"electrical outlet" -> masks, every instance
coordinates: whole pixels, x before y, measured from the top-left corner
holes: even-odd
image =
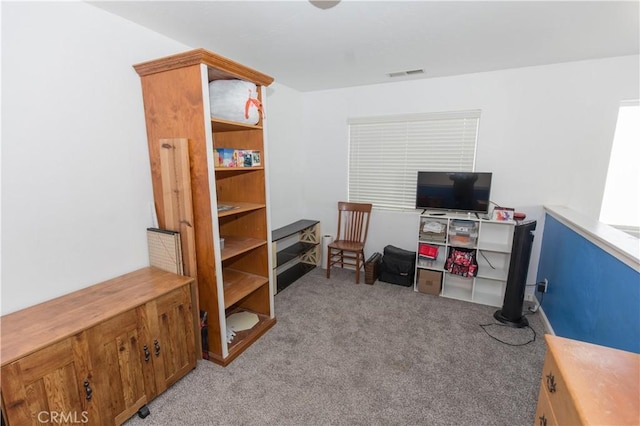
[[[539,283],[537,287],[538,292],[542,293],[546,293],[548,288],[548,283],[549,285],[548,279],[544,278],[543,282]]]

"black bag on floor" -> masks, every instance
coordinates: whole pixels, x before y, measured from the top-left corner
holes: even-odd
[[[382,260],[380,267],[380,273],[379,280],[390,283],[406,286],[412,286],[414,282],[415,266],[416,252],[409,251],[389,245],[384,248]]]

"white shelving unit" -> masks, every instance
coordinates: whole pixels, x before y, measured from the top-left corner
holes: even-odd
[[[421,270],[440,272],[442,276],[440,296],[498,307],[502,305],[506,286],[516,221],[500,221],[483,219],[464,214],[433,215],[427,213],[420,215],[418,235],[415,291],[417,291],[417,281]],[[474,251],[478,267],[476,276],[466,277],[449,272],[446,268],[446,261],[451,248],[462,248]],[[427,245],[438,248],[436,257],[430,261],[421,256],[420,245]]]

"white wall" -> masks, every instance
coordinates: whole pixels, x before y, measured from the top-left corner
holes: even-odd
[[[140,83],[131,65],[190,48],[82,2],[2,2],[2,268],[2,313],[7,313],[148,265],[145,230],[151,224],[152,197]],[[482,112],[477,169],[494,171],[494,201],[526,211],[532,219],[540,216],[542,204],[566,205],[597,219],[619,99],[638,97],[638,56],[443,78],[302,94],[277,83],[267,89],[268,151],[272,228],[303,218],[322,220],[323,233],[335,233],[336,202],[347,197],[347,117],[480,108]],[[417,219],[415,213],[374,211],[368,253],[381,250],[387,244],[413,249]]]
[[[272,158],[272,168],[281,168],[281,174],[272,179],[271,186],[285,192],[288,185],[294,182],[296,194],[300,190],[298,179],[303,179],[304,205],[301,216],[321,220],[324,232],[336,233],[336,201],[347,198],[347,119],[353,117],[475,109],[482,109],[477,155],[477,170],[493,172],[492,200],[501,205],[513,207],[526,213],[529,219],[542,219],[542,205],[547,204],[568,206],[593,218],[598,218],[619,102],[624,99],[639,98],[639,77],[638,56],[631,56],[473,74],[453,77],[419,80],[308,93],[304,93],[304,136],[278,140],[304,154],[297,161],[305,165],[305,172],[299,175],[294,171],[288,171],[282,158]],[[415,251],[417,222],[417,212],[395,212],[374,210],[366,254],[381,251],[387,243]],[[529,277],[535,278],[541,238],[535,238]],[[270,129],[289,125],[286,116],[272,118]]]
[[[7,313],[148,265],[145,229],[152,225],[152,196],[140,80],[133,68],[133,64],[186,50],[185,46],[82,2],[2,2],[2,314]]]
[[[267,88],[267,101],[265,102],[267,138],[266,138],[268,158],[266,160],[269,185],[271,224],[272,229],[276,229],[300,219],[306,219],[303,215],[308,197],[303,186],[307,166],[302,160],[306,146],[303,139],[305,134],[302,127],[303,98],[302,93],[283,85],[275,82]]]

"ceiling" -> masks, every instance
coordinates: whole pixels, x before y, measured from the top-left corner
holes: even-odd
[[[311,91],[421,78],[428,78],[598,58],[639,54],[639,1],[496,1],[342,1],[334,7],[322,10],[303,0],[288,1],[93,1],[89,3],[192,47],[202,47],[270,75],[278,82],[300,91]],[[391,78],[388,74],[421,69],[424,73]]]

